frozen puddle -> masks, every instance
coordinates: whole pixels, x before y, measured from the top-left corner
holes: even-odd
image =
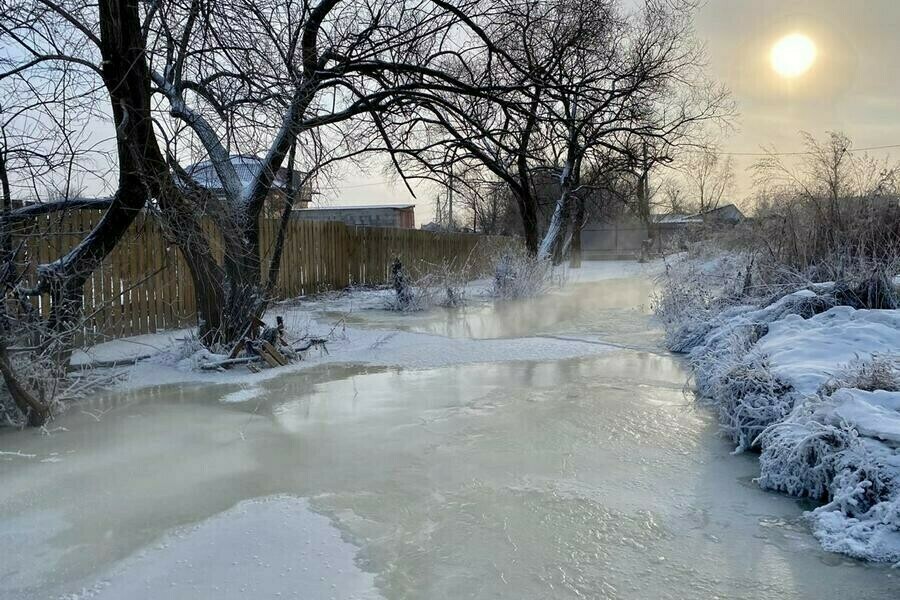
[[[392,600],[526,599],[530,600],[835,599],[897,600],[900,572],[823,552],[801,518],[804,506],[792,499],[763,491],[752,481],[759,473],[756,456],[733,456],[711,418],[684,392],[687,372],[680,358],[658,351],[659,333],[639,303],[649,286],[645,281],[610,281],[569,287],[549,299],[502,306],[492,315],[483,307],[461,316],[438,310],[376,348],[386,364],[323,364],[246,381],[161,386],[101,394],[59,417],[50,436],[33,431],[0,431],[0,600],[53,600],[73,594],[104,599],[381,598]],[[515,346],[578,336],[610,341],[633,349],[585,344],[592,352],[514,354]],[[384,337],[388,317],[370,310],[360,328],[375,341]],[[472,357],[463,346],[466,331],[491,350]],[[445,345],[411,346],[438,331],[450,334]]]
[[[108,576],[82,592],[62,597],[73,600],[165,599],[172,600],[267,598],[316,598],[342,600],[373,600],[382,598],[374,588],[374,576],[358,569],[354,563],[356,548],[342,540],[340,532],[331,525],[328,519],[309,510],[306,500],[292,497],[273,497],[244,502],[193,527],[170,533],[152,547],[126,560]]]

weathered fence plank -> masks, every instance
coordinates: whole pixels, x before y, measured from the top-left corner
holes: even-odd
[[[385,228],[349,227],[345,223],[291,219],[288,224],[280,272],[275,292],[279,300],[353,285],[381,285],[388,281],[389,268],[394,256],[399,256],[412,272],[422,275],[445,261],[460,269],[469,260],[472,274],[483,273],[491,256],[503,249],[519,245],[512,238]],[[86,342],[196,325],[196,309],[193,286],[189,271],[177,249],[166,240],[162,228],[148,216],[141,216],[102,265],[84,284],[83,306],[86,322],[82,334]],[[15,232],[15,240],[24,242],[20,257],[24,277],[33,283],[36,276],[35,265],[53,261],[75,245],[104,216],[100,210],[79,210],[60,215],[38,217],[31,225]],[[262,218],[260,228],[263,274],[267,275],[278,230],[278,219]],[[203,223],[203,229],[210,238],[214,256],[221,260],[223,253],[221,237],[211,220]],[[50,298],[41,297],[36,302],[40,314],[47,316]]]

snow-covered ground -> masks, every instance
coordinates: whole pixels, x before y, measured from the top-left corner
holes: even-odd
[[[736,443],[738,451],[753,448],[761,451],[759,483],[762,487],[825,502],[807,515],[814,533],[825,549],[868,560],[900,564],[900,310],[860,310],[840,305],[832,284],[824,283],[790,293],[766,306],[726,303],[705,310],[697,309],[692,317],[680,314],[669,305],[670,314],[679,314],[669,322],[669,344],[689,352],[700,394],[717,411],[723,432]],[[708,261],[695,270],[715,277],[717,262]],[[690,293],[677,283],[669,289],[689,297]]]

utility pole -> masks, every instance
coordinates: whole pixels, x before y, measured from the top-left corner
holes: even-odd
[[[456,153],[454,148],[453,158],[451,158],[448,191],[448,228],[453,231],[453,171]]]
[[[640,212],[642,220],[649,226],[650,217],[649,196],[649,167],[647,145],[645,140],[642,145],[642,158],[640,184],[639,196],[640,204]]]
[[[642,163],[640,167],[639,188],[639,211],[641,220],[646,229],[646,239],[642,240],[640,262],[644,262],[649,259],[649,255],[652,244],[652,239],[649,197],[649,164],[646,140],[642,142]]]

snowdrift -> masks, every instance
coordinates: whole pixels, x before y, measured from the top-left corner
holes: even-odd
[[[869,310],[843,306],[834,284],[820,284],[784,296],[764,306],[737,305],[715,309],[669,325],[669,345],[673,350],[688,351],[701,401],[715,410],[724,434],[736,444],[736,451],[760,450],[760,485],[764,488],[823,502],[822,506],[806,514],[814,534],[825,549],[865,560],[900,564],[900,310]]]

